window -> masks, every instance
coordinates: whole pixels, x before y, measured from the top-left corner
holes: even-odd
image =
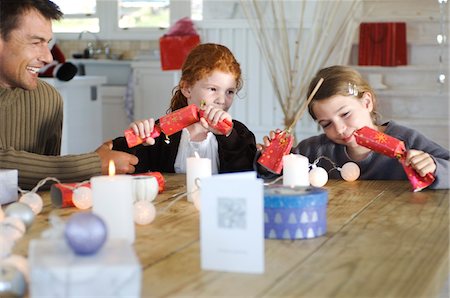
[[[128,39],[157,38],[173,23],[180,18],[188,16],[195,20],[202,20],[202,4],[203,0],[76,0],[53,0],[61,9],[64,14],[64,19],[53,24],[53,31],[59,36],[65,39],[75,39],[83,31],[88,31],[96,34],[99,38],[106,39]]]

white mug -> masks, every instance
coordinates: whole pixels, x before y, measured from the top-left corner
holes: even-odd
[[[136,201],[145,200],[151,202],[155,199],[158,193],[159,188],[158,183],[156,178],[152,176],[133,176],[133,196],[135,203]]]

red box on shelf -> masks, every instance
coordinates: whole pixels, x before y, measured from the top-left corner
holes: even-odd
[[[161,61],[161,66],[162,70],[176,70],[181,69],[184,62],[190,51],[196,46],[200,43],[200,39],[199,35],[166,35],[159,38]]]
[[[407,65],[407,52],[406,23],[402,22],[383,22],[379,23],[360,23],[359,42],[359,49],[358,64],[360,65],[373,66],[390,66]]]

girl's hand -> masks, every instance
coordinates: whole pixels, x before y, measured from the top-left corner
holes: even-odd
[[[216,124],[225,119],[232,123],[232,118],[230,114],[223,110],[219,108],[216,108],[210,105],[204,107],[204,113],[203,117],[200,118],[200,122],[204,128],[208,129],[210,131],[215,134],[223,134],[217,130],[213,128],[213,125],[218,125]],[[211,125],[208,124],[211,123]]]
[[[436,165],[432,157],[427,153],[422,151],[416,150],[409,150],[406,157],[405,161],[405,165],[409,166],[410,164],[419,174],[419,175],[423,177],[428,173],[434,174],[434,173],[436,169]]]
[[[150,137],[150,135],[154,128],[155,122],[156,121],[152,118],[148,118],[150,119],[138,120],[130,124],[129,127],[133,130],[136,135],[143,139],[145,139],[145,141],[142,145],[151,145],[155,144],[155,139]]]
[[[271,131],[269,132],[269,136],[264,136],[263,139],[263,144],[256,144],[256,146],[257,150],[262,151],[264,151],[269,145],[270,147],[271,140],[275,138],[276,133],[278,133],[281,131],[278,129],[275,131]]]

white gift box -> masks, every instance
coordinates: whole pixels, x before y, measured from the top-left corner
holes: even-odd
[[[30,291],[30,297],[128,297],[140,297],[141,285],[141,267],[132,246],[126,240],[113,240],[106,242],[98,253],[88,256],[81,256],[74,254],[64,240],[42,239],[31,240],[29,247]]]
[[[17,201],[18,199],[18,170],[14,169],[0,169],[0,205],[1,205]]]

